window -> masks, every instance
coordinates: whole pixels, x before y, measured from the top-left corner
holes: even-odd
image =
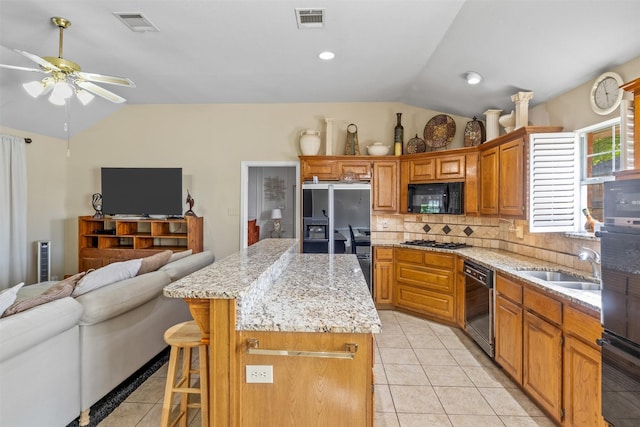
[[[622,169],[620,118],[616,118],[578,131],[582,154],[581,177],[580,181],[581,207],[588,208],[594,218],[598,221],[603,222],[603,196],[604,182],[614,180],[613,173]]]

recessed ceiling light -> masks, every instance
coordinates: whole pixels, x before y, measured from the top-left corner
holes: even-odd
[[[481,75],[475,72],[471,71],[466,74],[466,80],[468,84],[473,85],[480,83],[483,79]]]
[[[332,52],[328,51],[324,51],[319,54],[318,57],[323,60],[330,60],[334,58],[335,56],[336,55]]]

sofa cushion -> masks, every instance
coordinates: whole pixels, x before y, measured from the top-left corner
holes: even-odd
[[[112,263],[95,270],[89,270],[85,276],[79,281],[74,290],[72,296],[77,297],[86,293],[111,284],[134,277],[140,269],[142,259],[134,259],[126,261]]]
[[[82,313],[82,306],[72,298],[63,298],[14,315],[0,319],[0,363],[29,349],[77,325]],[[46,354],[42,354],[43,361],[46,361]]]
[[[84,307],[84,312],[80,320],[80,325],[87,325],[99,323],[131,310],[161,295],[164,287],[171,283],[169,276],[163,272],[158,271],[124,280],[82,295],[75,299]]]
[[[171,281],[175,281],[214,262],[215,257],[211,251],[205,251],[203,252],[197,253],[182,259],[167,264],[160,268],[159,271],[164,271],[170,276]]]
[[[147,257],[141,259],[141,263],[139,271],[138,270],[137,275],[145,274],[157,270],[164,265],[168,263],[170,259],[172,254],[172,250],[166,250]]]
[[[0,316],[3,316],[5,312],[14,302],[16,300],[18,291],[24,286],[24,282],[22,282],[10,288],[5,290],[0,293]]]
[[[172,253],[172,254],[169,260],[169,263],[182,259],[192,254],[194,250],[190,249],[189,249],[185,251],[176,252]]]
[[[81,272],[76,274],[56,283],[43,292],[42,294],[16,302],[7,309],[2,316],[3,317],[9,316],[55,300],[70,296],[79,280],[85,275],[85,272]]]

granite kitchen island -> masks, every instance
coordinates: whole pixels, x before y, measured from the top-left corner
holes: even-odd
[[[355,255],[300,254],[297,239],[266,239],[165,287],[165,296],[186,299],[195,319],[209,340],[210,426],[373,426],[373,334],[380,332],[380,321],[363,275]],[[247,365],[273,368],[273,382],[249,382],[265,380],[262,376],[254,378],[246,373]]]

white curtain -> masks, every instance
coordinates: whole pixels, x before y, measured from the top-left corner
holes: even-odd
[[[27,181],[25,139],[0,133],[0,290],[10,287],[25,280],[27,268]]]

